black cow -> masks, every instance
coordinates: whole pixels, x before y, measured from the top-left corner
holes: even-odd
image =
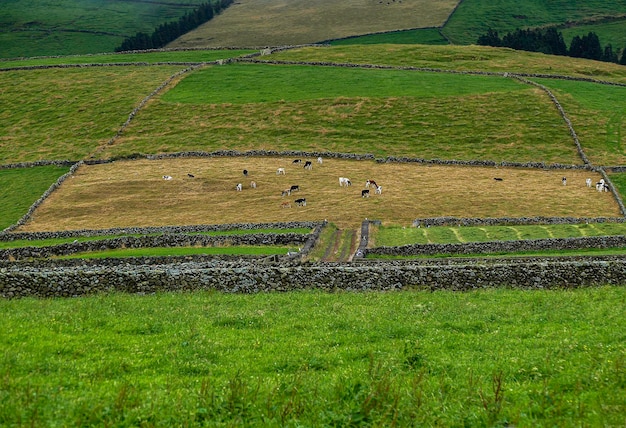
[[[298,191],[300,190],[298,185],[293,185],[290,187],[290,191],[292,192],[294,191]]]
[[[365,198],[369,197],[370,193],[369,189],[364,189],[363,191],[362,189],[361,195],[364,199]]]
[[[297,206],[306,206],[306,199],[304,198],[298,198],[300,199],[296,199],[295,202]]]

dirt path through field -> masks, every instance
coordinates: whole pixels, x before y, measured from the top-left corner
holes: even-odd
[[[322,258],[322,261],[331,262],[339,262],[350,261],[356,250],[357,237],[358,233],[354,230],[350,229],[336,230],[334,235],[327,245],[325,252]]]

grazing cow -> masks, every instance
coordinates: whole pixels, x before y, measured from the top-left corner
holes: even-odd
[[[348,178],[344,177],[339,177],[339,183],[340,187],[346,187],[351,186],[351,182]]]
[[[290,190],[291,192],[298,191],[300,190],[298,185],[292,185],[290,188]]]
[[[162,178],[165,180],[172,180],[173,178],[172,176],[168,175],[164,175]]]
[[[287,190],[283,190],[281,196],[283,197],[292,195],[291,194],[291,189],[285,189]]]
[[[257,183],[255,181],[251,181],[250,186],[252,187],[250,188],[256,189],[257,187]]]
[[[248,170],[246,169],[243,170],[243,174],[246,178],[248,175]]]
[[[312,170],[312,162],[310,161],[306,161],[304,165],[304,169]]]
[[[596,184],[596,189],[598,192],[602,192],[603,191],[608,192],[608,185],[605,184],[605,180],[603,179],[602,179],[597,183]]]
[[[302,163],[302,160],[300,159],[296,159],[292,161],[292,164],[298,164]]]
[[[304,198],[298,198],[300,199],[296,199],[295,202],[297,206],[306,206],[306,199]]]
[[[590,188],[592,186],[592,182],[591,178],[587,178],[586,181],[586,186]]]
[[[322,163],[323,165],[323,160],[321,156],[317,158],[317,163],[321,165]]]
[[[376,188],[378,187],[376,182],[373,180],[367,180],[365,184],[365,187],[368,188],[370,187],[370,185]]]
[[[503,178],[498,177],[494,177],[494,180],[497,181],[503,181]]]
[[[189,173],[186,175],[190,178],[194,178],[196,177],[192,174]]]
[[[240,183],[236,185],[236,191],[242,191],[242,184]]]
[[[279,175],[285,175],[285,169],[283,168],[278,168],[276,174]]]
[[[566,177],[562,177],[562,183],[564,187],[567,183],[567,181]]]
[[[370,193],[369,189],[366,189],[362,190],[361,194],[362,198],[368,198],[370,194]]]
[[[377,186],[375,192],[377,194],[382,194],[382,186]]]
[[[291,203],[289,201],[285,201],[281,203],[281,208],[291,208]]]

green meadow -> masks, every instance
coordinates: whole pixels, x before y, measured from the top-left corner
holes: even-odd
[[[617,0],[608,2],[601,0],[555,0],[547,2],[540,0],[525,0],[521,2],[513,0],[507,0],[495,2],[488,0],[463,0],[444,27],[442,32],[454,44],[466,45],[475,43],[480,35],[486,33],[489,28],[495,29],[502,34],[517,28],[552,26],[571,21],[581,21],[591,17],[624,15],[626,11],[626,0]],[[612,43],[616,47],[618,40],[603,40],[603,44]],[[622,22],[621,28],[623,33],[626,24]]]
[[[376,246],[397,246],[411,244],[448,244],[472,242],[505,241],[536,239],[605,236],[614,236],[626,234],[626,223],[586,223],[584,224],[538,225],[495,226],[431,227],[412,227],[408,228],[381,226],[373,229],[372,238]]]
[[[329,44],[333,46],[381,44],[410,44],[439,45],[447,45],[450,43],[440,34],[440,30],[436,28],[429,28],[425,29],[408,30],[382,33],[359,36],[330,41]]]
[[[261,149],[371,153],[377,156],[399,156],[471,160],[476,159],[525,162],[532,161],[580,163],[565,126],[546,95],[517,81],[496,76],[461,75],[398,70],[382,70],[286,65],[235,64],[211,67],[194,72],[139,115],[114,146],[107,147],[101,156],[114,158],[140,153],[198,150],[209,151],[236,147],[240,150]],[[516,144],[511,146],[510,135],[516,135]]]
[[[236,295],[211,292],[157,294],[148,296],[112,294],[68,299],[36,299],[0,300],[1,319],[0,354],[0,424],[7,426],[431,426],[617,426],[624,424],[626,372],[625,321],[626,294],[623,286],[571,290],[480,290],[464,293],[406,291],[385,293],[325,293],[312,291],[277,294]]]
[[[0,3],[0,43],[3,47],[0,56],[4,58],[81,54],[111,52],[126,38],[140,32],[150,34],[158,25],[178,19],[206,0],[174,0],[166,2],[149,1],[139,2],[126,1],[116,2],[96,2],[89,0],[39,0],[35,2],[27,0],[12,0]]]
[[[69,171],[69,167],[57,166],[42,166],[38,167],[15,169],[0,169],[0,213],[0,230],[4,229],[14,224],[24,216],[32,204],[40,198],[56,180]]]

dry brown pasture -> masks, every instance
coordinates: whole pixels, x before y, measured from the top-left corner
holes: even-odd
[[[292,163],[293,157],[234,157],[230,158],[183,158],[160,160],[125,160],[106,164],[83,166],[37,209],[31,221],[22,227],[20,231],[50,231],[138,226],[217,224],[245,222],[255,223],[327,219],[343,229],[358,228],[364,218],[383,220],[383,224],[409,226],[415,218],[444,216],[477,217],[566,216],[580,217],[619,216],[619,209],[611,193],[600,193],[585,186],[587,176],[596,182],[601,176],[584,171],[540,170],[516,168],[501,168],[421,165],[393,163],[383,164],[368,160],[325,159],[321,166],[313,158],[313,169],[309,171]],[[360,196],[367,179],[373,179],[383,187],[382,195],[372,194],[368,199]],[[297,184],[301,190],[288,197],[281,197],[281,190]],[[347,188],[339,186],[339,176],[351,178],[352,186]],[[307,207],[295,207],[294,200],[302,197],[307,199]],[[279,167],[285,168],[286,175],[276,175]],[[234,187],[241,182],[244,190],[238,193]],[[291,202],[291,208],[280,207],[285,200]],[[256,189],[249,187],[252,179],[258,184]],[[567,186],[561,184],[562,176],[567,176]],[[243,169],[249,170],[249,178],[243,176]],[[167,182],[163,177],[168,174],[174,178]]]
[[[459,0],[346,0],[342,1],[326,0],[237,0],[227,9],[207,23],[175,40],[168,47],[270,46],[277,46],[312,43],[331,39],[376,32],[406,29],[442,26],[457,4]]]

